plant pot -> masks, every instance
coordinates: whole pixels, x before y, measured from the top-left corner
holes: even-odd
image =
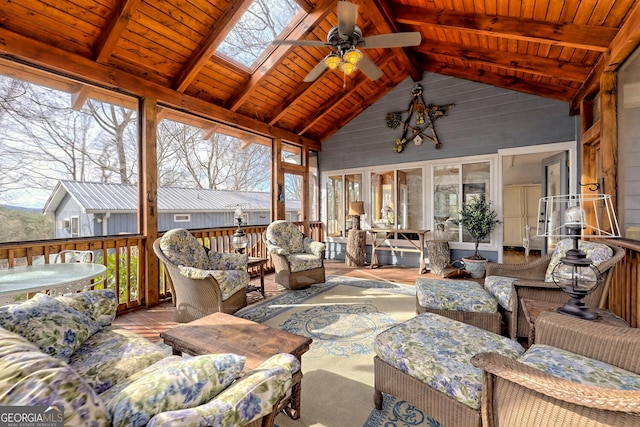
[[[463,258],[462,261],[464,265],[464,269],[470,274],[472,278],[481,278],[485,276],[486,269],[486,265],[488,261],[487,259],[480,260],[465,258]]]

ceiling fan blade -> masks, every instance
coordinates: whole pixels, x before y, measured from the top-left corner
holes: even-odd
[[[287,45],[310,46],[328,46],[327,42],[325,42],[314,40],[273,40],[274,45],[275,44]]]
[[[374,81],[381,77],[382,77],[383,73],[381,69],[370,59],[366,56],[363,56],[357,64],[357,66],[370,80]]]
[[[421,42],[421,32],[406,32],[404,33],[395,33],[376,35],[368,37],[365,37],[358,43],[359,47],[366,48],[387,48],[411,46],[418,46]]]
[[[325,60],[322,60],[310,71],[304,79],[303,81],[306,82],[312,82],[316,80],[328,67],[324,61]]]
[[[357,16],[357,12],[358,8],[356,4],[344,1],[338,1],[337,16],[338,14],[338,28],[339,34],[341,38],[348,38],[352,36],[355,28]]]

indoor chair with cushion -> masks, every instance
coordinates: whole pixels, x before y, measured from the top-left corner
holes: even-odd
[[[285,220],[278,220],[271,223],[265,231],[263,237],[275,268],[275,281],[286,288],[294,290],[306,288],[315,283],[323,283],[325,279],[324,258],[325,244],[313,240],[302,233],[295,224]]]
[[[640,426],[640,332],[637,328],[619,327],[576,318],[553,312],[544,312],[536,319],[536,342],[521,356],[515,359],[491,352],[477,355],[472,358],[471,363],[484,371],[482,406],[482,427],[508,426],[531,427],[560,425],[564,427],[603,426]]]
[[[154,251],[163,264],[171,282],[173,298],[176,307],[175,318],[176,322],[188,322],[216,312],[223,312],[231,314],[247,305],[246,292],[250,279],[247,269],[248,254],[225,253],[213,251],[207,251],[197,239],[186,229],[174,229],[167,232],[153,243]]]
[[[573,239],[565,239],[558,242],[552,254],[543,256],[535,261],[529,263],[515,264],[506,264],[488,263],[484,285],[485,289],[498,301],[499,307],[503,314],[511,338],[528,337],[529,333],[529,326],[524,315],[521,302],[522,298],[560,303],[568,302],[569,296],[554,283],[551,274],[554,268],[573,246]],[[618,246],[603,242],[579,240],[579,248],[584,251],[603,275],[603,283],[583,299],[586,305],[592,308],[605,308],[610,283],[612,279],[613,268],[625,255],[624,249]]]

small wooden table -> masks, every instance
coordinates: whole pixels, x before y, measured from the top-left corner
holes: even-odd
[[[180,356],[183,352],[192,355],[231,353],[246,356],[245,369],[250,370],[255,368],[270,357],[279,353],[289,353],[293,355],[302,363],[301,356],[309,349],[312,339],[224,313],[219,312],[171,329],[160,334],[163,341],[173,349],[173,354]],[[302,367],[293,377],[293,383],[291,395],[288,399],[283,399],[277,411],[283,410],[293,419],[300,419],[300,409]]]
[[[528,344],[531,345],[535,343],[535,321],[540,313],[547,311],[555,311],[565,303],[558,303],[522,298],[521,303],[523,308],[523,312],[530,328],[528,339]],[[609,310],[599,309],[589,309],[599,317],[592,322],[595,322],[624,327],[629,327],[628,323],[623,319],[619,317]]]
[[[426,267],[424,259],[424,246],[427,233],[431,230],[421,229],[377,229],[374,228],[366,230],[371,234],[372,238],[371,269],[382,266],[378,262],[377,251],[417,252],[419,253],[419,273],[422,274],[426,272]],[[409,243],[412,247],[390,246],[381,246],[387,239],[392,238],[395,234],[401,237]],[[418,243],[411,239],[412,235],[418,235]]]
[[[268,261],[268,258],[253,257],[249,257],[248,260],[247,269],[255,268],[255,267],[259,268],[260,272],[260,285],[259,287],[251,285],[247,286],[246,293],[255,291],[259,291],[264,298],[265,294],[264,271],[264,267]]]

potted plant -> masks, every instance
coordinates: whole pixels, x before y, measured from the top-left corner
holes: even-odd
[[[497,218],[497,213],[492,209],[489,200],[488,202],[483,194],[478,197],[474,197],[468,202],[463,204],[460,214],[460,223],[463,228],[471,237],[475,242],[475,251],[474,256],[463,258],[463,262],[466,270],[470,273],[472,278],[480,278],[484,276],[485,272],[487,259],[479,255],[478,250],[480,242],[490,235],[497,225],[501,223]]]

